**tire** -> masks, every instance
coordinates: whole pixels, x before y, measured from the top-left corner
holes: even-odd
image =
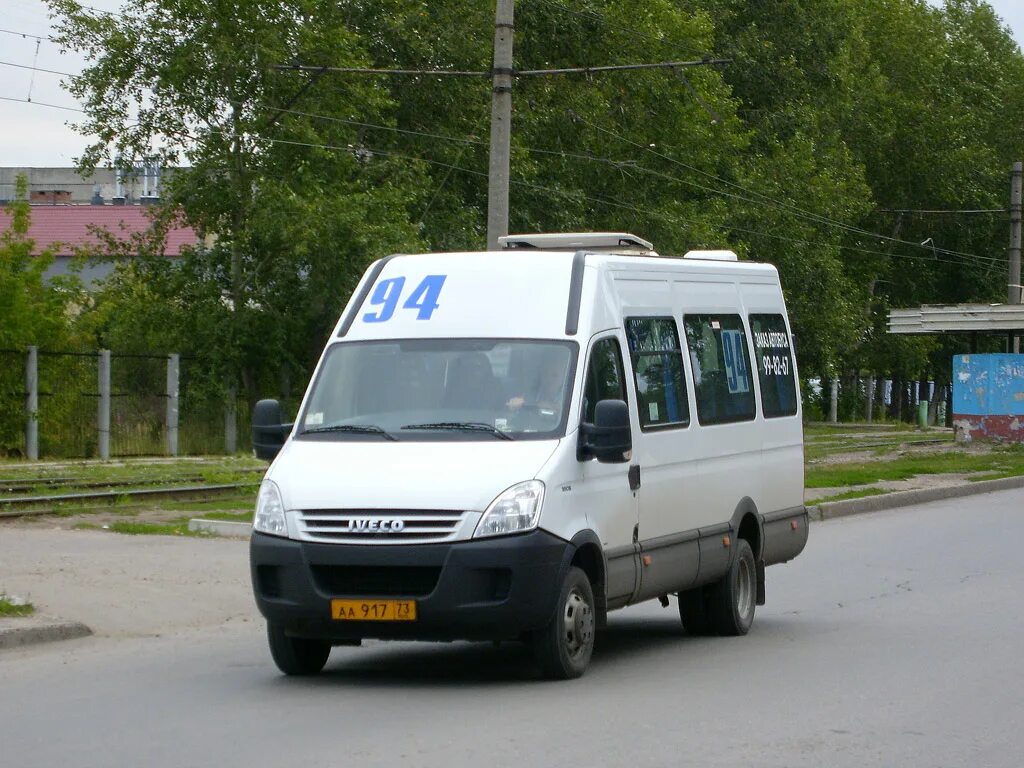
[[[736,552],[728,573],[712,587],[709,593],[709,607],[714,627],[718,634],[725,636],[740,636],[748,633],[754,618],[757,590],[757,582],[755,562],[752,550],[748,542],[739,538],[736,542]]]
[[[580,568],[570,567],[562,584],[554,613],[548,625],[532,634],[534,656],[545,676],[552,679],[573,679],[582,676],[588,667],[594,646],[595,628],[595,605],[592,587],[586,574]]]
[[[267,626],[268,642],[273,660],[282,673],[292,676],[309,676],[317,674],[323,669],[331,650],[331,645],[323,641],[289,637],[281,626],[268,622]]]
[[[678,603],[680,618],[683,626],[687,633],[693,636],[707,636],[715,633],[715,628],[707,605],[705,589],[700,587],[678,594]]]

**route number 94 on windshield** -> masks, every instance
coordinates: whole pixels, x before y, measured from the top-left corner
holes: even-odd
[[[404,275],[379,281],[369,299],[371,305],[380,308],[374,312],[368,312],[363,315],[363,321],[369,323],[379,323],[388,321],[393,317],[404,292],[406,281]],[[447,275],[427,275],[406,297],[400,308],[406,310],[416,310],[416,320],[429,320],[434,312],[439,306],[438,300]]]

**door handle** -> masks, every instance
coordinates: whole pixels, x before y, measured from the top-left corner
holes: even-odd
[[[635,491],[641,486],[641,480],[640,465],[632,465],[629,469],[628,475],[630,490]]]

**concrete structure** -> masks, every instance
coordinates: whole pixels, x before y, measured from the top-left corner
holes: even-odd
[[[23,174],[27,178],[31,202],[62,203],[102,203],[121,202],[125,204],[144,203],[159,199],[161,186],[174,173],[175,169],[161,169],[157,165],[128,172],[120,172],[110,168],[98,169],[89,177],[82,176],[74,167],[0,167],[0,204],[14,200],[17,176]]]
[[[1024,354],[973,354],[953,356],[953,422],[957,440],[963,441],[982,440],[1005,442],[1024,443]]]

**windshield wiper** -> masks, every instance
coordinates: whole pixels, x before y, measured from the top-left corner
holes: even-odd
[[[391,441],[396,441],[398,439],[382,428],[376,425],[331,425],[306,429],[301,434],[339,432],[343,432],[361,434],[377,434]]]
[[[466,422],[439,422],[435,423],[411,424],[400,427],[403,430],[442,430],[476,432],[487,432],[503,440],[515,440],[512,436],[499,430],[495,427],[486,423]]]

